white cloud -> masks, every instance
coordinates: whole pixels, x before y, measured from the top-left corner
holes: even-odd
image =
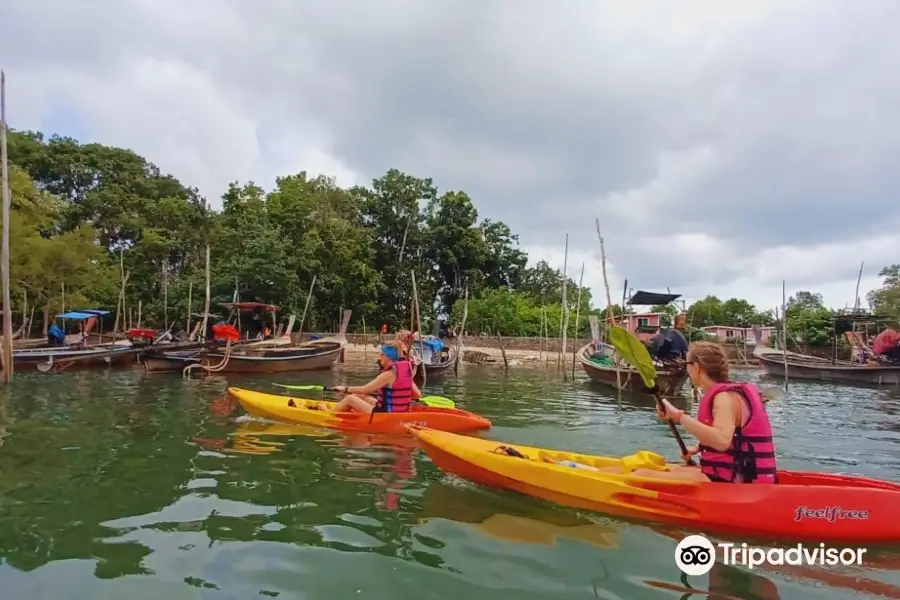
[[[864,289],[878,283],[872,274],[896,259],[900,214],[895,198],[900,187],[900,115],[895,108],[900,92],[900,41],[895,32],[900,6],[889,0],[726,3],[696,0],[670,5],[572,0],[559,6],[536,0],[481,2],[470,0],[302,3],[275,0],[258,5],[231,0],[178,3],[171,0],[100,0],[77,6],[57,0],[11,3],[0,23],[0,51],[9,79],[9,116],[14,127],[40,129],[63,106],[94,141],[130,147],[207,195],[215,206],[229,181],[251,179],[269,188],[276,176],[304,170],[336,176],[340,184],[365,183],[392,167],[433,179],[443,190],[462,189],[471,194],[482,216],[505,220],[537,258],[547,254],[560,267],[564,234],[570,232],[570,273],[587,259],[585,279],[602,298],[593,218],[599,216],[608,242],[614,297],[626,275],[634,288],[672,289],[694,299],[708,294],[745,297],[764,307],[780,302],[780,281],[787,278],[788,288],[816,290],[837,307],[851,301],[859,259],[868,261]]]

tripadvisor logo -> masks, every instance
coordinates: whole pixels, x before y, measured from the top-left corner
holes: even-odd
[[[860,566],[867,548],[831,548],[821,544],[814,546],[805,546],[801,544],[788,548],[766,548],[751,546],[745,543],[719,543],[715,545],[703,535],[690,535],[680,541],[675,550],[675,562],[682,572],[691,576],[699,576],[708,573],[718,558],[724,565],[741,565],[750,568],[767,564],[776,566],[785,565],[813,565],[824,566],[849,565]]]
[[[714,564],[716,556],[715,547],[704,535],[690,535],[680,541],[675,550],[675,560],[676,564],[682,572],[690,576],[699,576],[708,573]]]

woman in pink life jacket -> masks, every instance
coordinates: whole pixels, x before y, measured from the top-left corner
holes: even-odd
[[[697,342],[690,345],[687,357],[687,372],[693,384],[701,390],[703,395],[699,403],[697,418],[692,417],[665,400],[658,413],[661,420],[670,420],[680,425],[697,439],[700,444],[688,449],[688,455],[698,455],[700,467],[678,466],[664,472],[649,471],[645,474],[685,480],[736,483],[777,483],[775,451],[771,427],[764,402],[758,389],[753,384],[729,382],[729,361],[720,345],[708,342]]]
[[[770,425],[764,403],[757,388],[751,384],[730,382],[727,357],[719,345],[707,342],[698,342],[690,345],[687,356],[687,372],[693,384],[703,392],[699,405],[697,418],[692,417],[663,399],[663,409],[657,410],[660,420],[670,420],[681,425],[700,442],[688,450],[688,456],[698,455],[700,466],[667,464],[665,470],[639,468],[631,471],[631,475],[700,482],[755,483],[777,483],[775,452]],[[622,472],[620,466],[600,469],[605,472]]]
[[[395,343],[383,345],[377,362],[382,373],[364,386],[339,386],[332,389],[348,394],[333,408],[337,412],[355,411],[368,414],[374,412],[407,412],[413,401],[422,397],[421,392],[413,381],[414,368],[409,358],[408,352],[400,343]]]

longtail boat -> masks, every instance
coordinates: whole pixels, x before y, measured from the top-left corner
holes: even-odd
[[[645,393],[649,392],[637,370],[619,357],[612,346],[602,341],[597,317],[592,315],[589,319],[591,325],[593,341],[580,348],[576,354],[576,358],[585,373],[592,381],[626,391]],[[664,396],[675,396],[680,392],[688,378],[685,365],[679,362],[654,360],[657,371],[656,383]],[[628,300],[627,305],[663,305],[676,301],[681,295],[675,294],[638,291]],[[660,330],[659,326],[641,323],[639,318],[635,324],[630,323],[629,315],[622,315],[613,318],[622,326],[635,334],[644,341],[648,341]]]
[[[63,330],[57,326],[51,326],[48,336],[48,345],[44,347],[13,349],[13,360],[17,368],[26,368],[33,367],[42,372],[67,369],[73,367],[88,367],[119,366],[131,364],[142,349],[133,347],[128,340],[104,344],[89,345],[89,332],[95,322],[109,311],[86,309],[56,315],[57,319],[82,321],[82,332],[74,336],[66,336]]]
[[[271,373],[328,369],[342,356],[347,344],[346,332],[352,312],[345,309],[340,331],[334,336],[296,344],[291,341],[289,329],[283,336],[268,340],[263,340],[247,345],[203,352],[199,357],[199,363],[204,370],[223,373]],[[274,315],[278,309],[274,306],[257,303],[245,303],[229,303],[223,306],[245,310],[249,308],[266,310]]]
[[[831,382],[870,385],[900,385],[900,365],[863,364],[813,356],[757,345],[753,354],[759,361],[762,368],[767,375],[784,378]]]
[[[577,354],[577,359],[588,376],[593,381],[616,388],[619,384],[617,377],[621,378],[621,390],[643,393],[650,393],[637,371],[625,362],[617,357],[614,348],[610,345],[603,343],[594,343],[582,347]],[[657,374],[656,383],[664,397],[675,396],[680,392],[688,377],[684,368],[669,368],[660,364],[656,364]],[[618,376],[616,366],[617,361],[619,367]]]
[[[865,341],[864,334],[855,330],[859,320],[867,320],[871,323],[888,319],[859,313],[861,314],[837,315],[833,320],[834,348],[832,358],[820,357],[764,346],[761,342],[761,333],[758,328],[753,328],[757,341],[753,354],[766,374],[774,377],[862,385],[900,385],[900,364],[880,360]],[[837,359],[837,340],[839,331],[846,328],[848,323],[851,330],[843,332],[857,359],[849,361]],[[780,346],[784,349],[783,335],[778,335]]]
[[[415,340],[412,344],[413,355],[418,359],[415,375],[417,380],[442,374],[448,370],[454,363],[456,353],[455,349],[445,344],[438,336],[428,336],[421,340]]]

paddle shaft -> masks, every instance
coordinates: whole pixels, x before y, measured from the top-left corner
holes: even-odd
[[[665,408],[662,395],[656,382],[656,369],[647,348],[634,334],[619,326],[613,326],[609,333],[609,341],[619,356],[623,358],[637,370],[645,385],[655,397],[659,411],[665,414]],[[669,427],[680,448],[684,459],[687,465],[692,466],[696,464],[688,454],[687,448],[673,421],[668,419]]]
[[[675,424],[671,419],[668,419],[668,425],[676,441],[679,446],[686,464],[691,466],[695,465],[693,458],[688,455],[688,451],[686,445]],[[665,407],[662,395],[659,390],[658,386],[654,385],[653,392],[657,402],[657,405],[660,411],[665,412]]]

